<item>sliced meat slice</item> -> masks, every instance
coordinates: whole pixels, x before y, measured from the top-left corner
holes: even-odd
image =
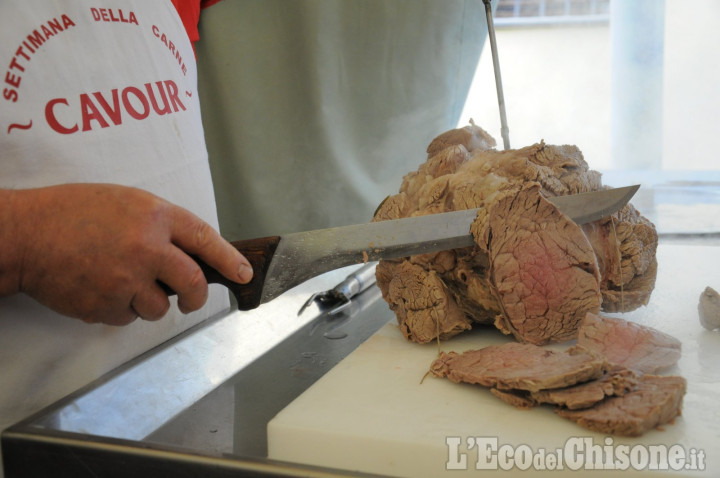
[[[625,436],[639,436],[652,429],[671,421],[681,413],[682,399],[686,390],[686,379],[676,376],[663,376],[645,375],[640,378],[637,388],[621,397],[611,397],[590,408],[579,410],[557,409],[556,413],[575,422],[582,427],[602,433]]]
[[[605,361],[582,349],[574,347],[562,352],[557,352],[530,344],[511,343],[488,347],[459,354],[453,352],[443,353],[431,364],[431,372],[438,377],[446,377],[454,382],[463,382],[497,388],[501,390],[523,390],[533,392],[540,390],[565,387],[597,378],[603,375]]]
[[[556,389],[540,390],[536,392],[529,392],[521,390],[502,391],[497,389],[491,389],[492,394],[504,401],[520,409],[525,409],[542,404],[552,404],[559,405],[571,410],[589,408],[609,396],[621,396],[633,390],[637,384],[638,378],[632,371],[619,367],[614,367],[600,378],[568,387]]]
[[[539,345],[553,341],[564,341],[576,338],[579,325],[587,312],[600,311],[601,296],[599,285],[600,278],[595,254],[582,229],[541,195],[539,183],[525,184],[520,190],[506,191],[495,203],[480,211],[471,229],[477,243],[489,255],[491,284],[503,311],[495,325],[505,332],[510,332],[520,341]]]
[[[598,379],[562,389],[542,390],[532,394],[532,399],[539,403],[544,403],[560,405],[572,410],[588,408],[610,396],[623,396],[635,388],[638,382],[637,376],[632,371],[618,367],[608,372]]]
[[[602,317],[592,313],[588,313],[581,324],[579,331],[578,345],[603,356],[609,362],[620,365],[641,373],[653,373],[676,364],[681,355],[681,344],[678,339],[652,328],[633,323],[617,318]]]
[[[530,397],[530,393],[525,391],[515,390],[506,391],[495,388],[491,388],[490,391],[493,395],[499,398],[505,402],[519,409],[530,409],[539,404]]]

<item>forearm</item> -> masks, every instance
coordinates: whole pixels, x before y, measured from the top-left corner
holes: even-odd
[[[20,292],[20,283],[22,263],[22,240],[20,236],[20,226],[19,221],[22,216],[22,203],[18,191],[0,189],[0,297],[14,294]]]

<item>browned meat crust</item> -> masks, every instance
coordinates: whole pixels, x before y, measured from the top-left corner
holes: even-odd
[[[407,339],[420,343],[428,342],[439,336],[442,339],[455,335],[460,332],[471,328],[470,319],[457,305],[453,297],[435,271],[429,271],[408,261],[397,263],[389,263],[377,273],[377,280],[385,285],[385,298],[398,318],[399,328]],[[425,319],[430,316],[432,320]]]

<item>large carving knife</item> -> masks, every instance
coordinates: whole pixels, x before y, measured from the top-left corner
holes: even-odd
[[[384,259],[390,259],[444,250],[467,247],[475,244],[469,228],[479,212],[477,208],[459,211],[288,234],[284,235],[232,242],[233,246],[246,256],[253,266],[254,276],[249,284],[241,285],[228,280],[204,263],[199,261],[209,283],[219,283],[225,285],[236,296],[239,310],[249,310],[269,301],[295,286],[319,274],[345,266]],[[582,224],[609,216],[627,204],[640,186],[631,186],[581,194],[549,198],[559,209],[577,223]]]

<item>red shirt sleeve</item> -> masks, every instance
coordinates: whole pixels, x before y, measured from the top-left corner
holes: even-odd
[[[217,3],[222,0],[201,0],[201,8],[203,8],[203,9],[211,6]]]
[[[209,7],[219,2],[221,0],[171,0],[180,17],[187,34],[190,40],[194,51],[195,44],[199,39],[199,34],[198,27],[201,9]]]
[[[199,40],[199,36],[198,27],[201,9],[211,6],[220,1],[221,0],[171,0],[182,21],[185,29],[191,42],[193,44]]]
[[[198,26],[201,6],[200,3],[201,0],[171,0],[180,17],[190,40],[193,44],[199,40]]]

